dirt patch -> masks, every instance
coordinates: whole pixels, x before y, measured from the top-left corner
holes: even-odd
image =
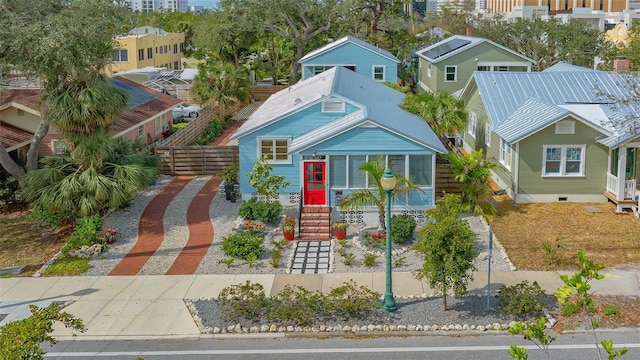
[[[602,262],[609,268],[632,268],[639,269],[640,259],[640,220],[631,213],[615,214],[615,205],[607,203],[558,203],[514,204],[506,196],[495,197],[499,213],[491,223],[491,227],[513,263],[520,270],[531,270],[577,269],[577,252],[582,249],[586,250],[587,256],[594,261]],[[557,251],[559,261],[548,261],[548,253],[543,250],[543,242],[555,245],[556,238],[562,238],[563,247]],[[602,212],[593,212],[597,208]]]
[[[42,222],[30,221],[23,218],[27,211],[21,210],[8,213],[0,214],[0,227],[2,231],[0,234],[0,268],[10,267],[15,266],[26,265],[25,271],[15,276],[30,276],[57,253],[64,244],[66,239],[73,230],[73,223],[67,223],[63,224],[57,228],[53,228]]]
[[[609,296],[595,295],[593,298],[596,304],[596,310],[592,317],[600,324],[600,328],[605,328],[609,329],[618,328],[640,328],[640,297],[634,296]],[[590,322],[590,317],[583,311],[572,315],[568,317],[562,316],[559,310],[556,310],[551,313],[558,322],[554,327],[555,331],[559,332],[575,330],[580,331],[591,329]],[[609,315],[605,314],[605,306],[611,306],[619,312],[615,315]]]

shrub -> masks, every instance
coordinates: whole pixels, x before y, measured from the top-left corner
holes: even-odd
[[[497,296],[499,309],[509,314],[518,316],[523,315],[535,315],[540,314],[546,305],[543,301],[545,294],[540,287],[537,282],[534,281],[530,286],[527,280],[512,286],[504,286],[499,290]]]
[[[561,305],[561,312],[563,316],[570,316],[576,313],[580,310],[580,306],[577,304],[573,302],[568,302]]]
[[[276,268],[279,266],[282,255],[282,249],[280,248],[275,248],[270,251],[271,258],[270,262],[273,267]]]
[[[248,260],[254,256],[258,259],[263,251],[263,245],[264,241],[261,235],[247,233],[243,233],[232,234],[223,238],[222,249],[226,255],[238,259]]]
[[[12,204],[20,202],[20,197],[18,192],[19,186],[19,181],[11,176],[4,178],[0,175],[0,209],[6,210]]]
[[[553,243],[549,241],[542,241],[542,249],[545,255],[546,259],[546,268],[552,265],[558,266],[563,264],[563,255],[562,253],[565,248],[565,238],[559,235],[555,239]]]
[[[607,316],[615,316],[619,314],[618,308],[611,304],[606,304],[603,310],[603,313]]]
[[[281,211],[281,204],[278,202],[262,201],[252,197],[251,199],[241,204],[239,211],[240,216],[253,220],[259,220],[268,223],[274,223],[278,218]]]
[[[228,321],[235,321],[239,319],[247,319],[252,320],[257,319],[263,314],[268,312],[269,308],[269,302],[265,294],[262,285],[258,283],[252,283],[247,280],[245,284],[232,285],[223,289],[218,295],[217,304],[219,305],[222,318]]]
[[[332,312],[336,315],[352,318],[361,318],[365,316],[371,311],[378,308],[380,304],[379,300],[382,295],[364,286],[357,287],[355,281],[351,280],[339,287],[332,289],[327,296],[327,305],[331,307]]]
[[[378,256],[376,254],[372,253],[366,253],[364,257],[364,259],[363,264],[368,267],[370,267],[374,265],[376,260]]]
[[[344,265],[345,265],[349,266],[354,264],[355,262],[355,255],[352,253],[346,253],[346,251],[344,255],[341,255],[344,257],[343,261]]]
[[[85,245],[90,246],[96,243],[102,243],[98,233],[102,226],[102,218],[98,215],[93,215],[91,216],[83,217],[78,219],[71,236],[67,240],[65,244],[61,249],[62,254],[66,254],[72,250],[77,249]]]
[[[416,222],[414,218],[407,214],[400,215],[393,215],[391,221],[391,233],[392,241],[395,243],[401,244],[413,236],[416,226]]]
[[[292,286],[287,284],[283,290],[282,290],[272,298],[273,302],[273,308],[269,315],[272,319],[281,321],[285,324],[289,323],[300,326],[308,326],[312,324],[316,316],[315,315],[321,308],[324,301],[324,295],[318,292],[312,292],[300,286]]]
[[[214,139],[223,133],[224,129],[224,123],[218,119],[215,119],[209,123],[203,133],[195,142],[198,145],[207,145],[211,143]]]

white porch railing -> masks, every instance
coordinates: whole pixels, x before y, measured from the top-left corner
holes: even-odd
[[[624,194],[623,199],[627,199],[636,200],[636,182],[635,178],[630,180],[625,180],[624,189]],[[607,181],[606,190],[618,196],[618,190],[619,182],[618,178],[611,173],[607,172]]]

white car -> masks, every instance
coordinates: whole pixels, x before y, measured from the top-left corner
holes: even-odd
[[[187,118],[197,118],[202,110],[201,106],[195,105],[190,105],[186,103],[182,103],[174,108],[172,111],[172,114],[174,121],[179,120],[184,120],[188,121]]]

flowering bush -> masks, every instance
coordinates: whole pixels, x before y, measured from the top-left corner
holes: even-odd
[[[286,231],[293,231],[295,230],[296,220],[295,218],[290,216],[291,217],[287,217],[284,219],[283,230]]]
[[[363,234],[363,243],[369,247],[376,248],[384,248],[384,247],[386,243],[386,233],[379,231],[375,232],[367,232]]]
[[[263,236],[264,236],[264,232],[266,231],[266,226],[263,224],[259,222],[245,218],[243,222],[236,230],[236,232],[240,234],[243,233],[257,234]]]

